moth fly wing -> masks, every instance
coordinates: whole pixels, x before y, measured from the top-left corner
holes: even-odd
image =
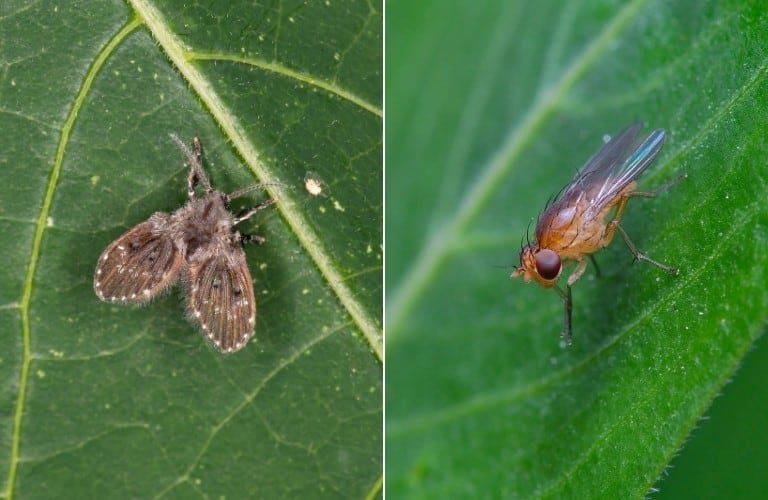
[[[220,351],[225,353],[234,352],[245,346],[254,333],[256,307],[252,281],[243,249],[236,245],[231,245],[224,254],[218,253],[199,263],[190,264],[187,273],[187,305],[190,316],[198,324],[209,341]]]
[[[167,213],[156,213],[148,220],[133,227],[116,239],[104,250],[99,258],[94,275],[94,291],[102,301],[129,304],[139,304],[147,302],[162,292],[177,281],[183,259],[181,254],[167,232],[160,230],[170,217]]]

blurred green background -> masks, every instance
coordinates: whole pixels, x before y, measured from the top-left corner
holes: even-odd
[[[678,456],[674,458],[663,476],[655,486],[659,491],[653,498],[672,499],[687,498],[710,499],[751,499],[764,498],[768,482],[768,478],[765,473],[768,462],[768,399],[765,395],[765,381],[768,376],[768,338],[763,336],[754,344],[754,350],[747,355],[731,383],[723,388],[723,394],[716,399],[694,431]]]
[[[433,2],[388,1],[386,5],[386,223],[387,245],[386,288],[386,426],[387,493],[399,498],[492,497],[638,498],[658,488],[666,498],[755,498],[764,488],[766,398],[763,394],[766,341],[755,342],[765,330],[768,270],[768,13],[763,2],[711,1]],[[637,120],[669,131],[664,149],[639,183],[649,189],[685,172],[689,178],[655,200],[633,200],[622,224],[647,254],[683,270],[673,279],[647,266],[634,264],[620,241],[596,255],[604,275],[598,279],[590,268],[574,289],[574,346],[564,350],[558,344],[563,305],[554,293],[508,278],[525,232],[544,205],[599,146],[602,138]]]

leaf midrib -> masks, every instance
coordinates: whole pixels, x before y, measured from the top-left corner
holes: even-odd
[[[589,367],[592,362],[610,352],[611,348],[628,335],[631,330],[648,317],[664,303],[668,303],[670,299],[666,298],[655,303],[612,339],[580,362],[543,378],[509,390],[487,395],[480,395],[452,406],[429,413],[410,417],[400,421],[392,421],[388,423],[389,435],[394,436],[407,434],[416,430],[440,423],[450,422],[469,414],[474,410],[492,408],[502,404],[510,404],[523,399],[526,396],[539,393],[562,380]],[[716,124],[723,119],[743,96],[756,87],[768,73],[768,60],[764,65],[756,69],[752,77],[741,87],[699,129],[698,133],[672,155],[664,164],[677,163],[704,141],[705,137],[716,129]],[[706,262],[716,261],[715,255],[723,249],[726,243],[734,241],[734,235],[749,222],[742,218],[738,224],[731,225],[727,235],[719,240]],[[672,297],[686,287],[686,283],[698,279],[706,266],[703,260],[702,265],[695,274],[686,277],[686,281],[681,281],[666,297]],[[700,206],[708,206],[718,196],[715,190],[710,190],[701,200]],[[755,205],[755,209],[747,212],[754,215],[758,212],[759,205]],[[720,177],[722,182],[727,182],[726,177]]]
[[[495,190],[503,184],[499,180],[505,176],[541,127],[562,101],[563,97],[611,45],[616,36],[648,0],[636,0],[624,6],[597,37],[584,49],[562,73],[560,79],[547,89],[541,92],[518,126],[513,128],[487,163],[480,170],[480,175],[471,185],[452,216],[430,239],[409,268],[403,273],[404,277],[393,293],[387,309],[387,342],[396,341],[401,330],[400,326],[415,303],[418,296],[426,287],[459,235],[476,215]]]
[[[261,161],[259,153],[249,140],[243,128],[216,93],[210,91],[213,87],[197,69],[189,63],[194,54],[186,52],[181,42],[169,28],[161,13],[146,0],[129,0],[132,6],[171,61],[205,104],[214,119],[227,135],[234,146],[256,176],[263,180],[276,180],[277,176],[267,164]],[[321,274],[362,333],[379,360],[383,360],[383,347],[382,334],[374,318],[366,309],[346,283],[345,279],[337,268],[321,240],[301,212],[300,206],[287,190],[276,193],[276,186],[266,186],[265,190],[277,200],[276,205],[304,249],[313,261]],[[311,78],[315,83],[320,79]]]
[[[32,293],[44,235],[61,171],[67,144],[79,112],[97,75],[111,55],[128,35],[142,25],[146,26],[172,61],[207,105],[223,130],[228,133],[233,143],[255,174],[262,179],[275,179],[275,175],[260,159],[253,145],[248,142],[242,129],[217,96],[208,90],[207,82],[188,62],[181,45],[168,28],[159,12],[143,0],[130,0],[136,15],[121,28],[98,53],[87,72],[64,122],[40,211],[36,221],[29,262],[23,283],[22,298],[16,306],[19,310],[23,348],[17,395],[12,425],[10,454],[4,496],[8,500],[13,498],[20,455],[21,432],[32,357],[31,349],[30,310]],[[300,213],[297,203],[282,192],[278,206],[297,237],[358,327],[363,333],[379,360],[383,359],[381,335],[374,319],[344,282],[343,278],[333,265],[320,240]],[[262,67],[316,86],[348,100],[379,117],[384,116],[380,109],[340,87],[277,65]],[[191,59],[207,59],[215,56],[191,52]],[[243,60],[238,62],[260,65],[260,60]]]

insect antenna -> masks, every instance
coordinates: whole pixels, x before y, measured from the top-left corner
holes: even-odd
[[[188,194],[190,198],[194,198],[194,190],[197,184],[201,183],[207,194],[213,191],[208,177],[202,167],[202,145],[199,137],[194,137],[192,143],[193,150],[183,142],[174,132],[169,135],[173,141],[182,151],[186,157],[190,165],[191,170],[188,179]]]
[[[511,268],[515,271],[518,267],[519,266],[512,264],[503,264],[505,265],[499,264],[488,264],[493,268],[498,269],[502,269],[506,270]]]

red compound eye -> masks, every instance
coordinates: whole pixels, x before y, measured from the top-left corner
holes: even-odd
[[[554,280],[559,275],[561,268],[561,259],[557,253],[548,249],[543,249],[537,253],[535,259],[536,269],[539,275],[546,280]]]

